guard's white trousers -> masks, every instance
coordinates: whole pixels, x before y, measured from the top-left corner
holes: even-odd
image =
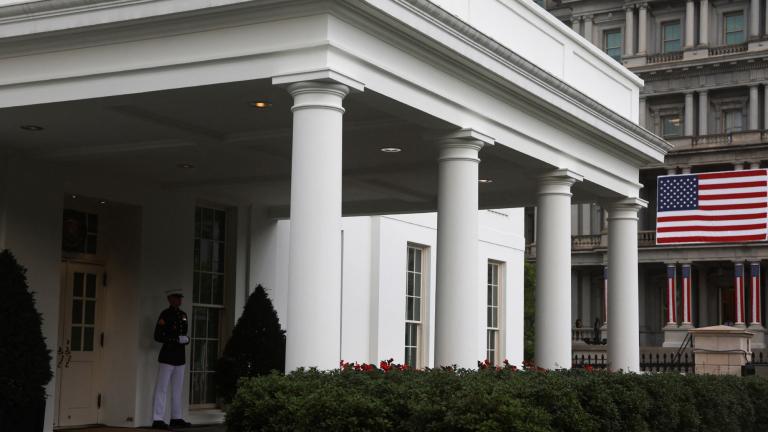
[[[163,363],[159,363],[158,371],[154,395],[153,421],[164,421],[168,387],[170,382],[172,388],[171,403],[171,419],[183,419],[182,406],[182,391],[184,376],[185,365],[175,366]]]

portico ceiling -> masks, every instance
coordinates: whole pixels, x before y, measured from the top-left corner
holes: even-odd
[[[285,91],[266,80],[252,81],[1,109],[0,148],[17,155],[52,163],[69,171],[122,179],[127,182],[182,190],[196,189],[270,207],[276,216],[286,216],[290,187],[292,100]],[[440,131],[454,129],[451,125],[371,91],[351,94],[345,101],[344,138],[344,200],[347,214],[358,214],[400,211],[432,211],[436,209],[437,148],[433,141],[424,137]],[[531,181],[546,165],[506,147],[488,146],[481,153],[481,178],[493,181],[479,184],[482,207],[491,208],[531,205],[536,201]],[[271,105],[265,109],[252,106],[254,101],[266,101]],[[380,150],[389,147],[403,149],[398,153],[385,153]],[[593,199],[583,186],[582,199]],[[26,130],[23,126],[41,126],[43,130]]]

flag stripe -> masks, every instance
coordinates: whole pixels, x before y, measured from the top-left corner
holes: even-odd
[[[665,227],[686,226],[694,224],[705,224],[708,226],[723,226],[746,225],[751,224],[766,223],[766,218],[749,218],[751,219],[746,219],[732,220],[734,219],[707,221],[705,222],[694,219],[690,219],[675,221],[658,222],[657,226],[660,228]]]
[[[766,176],[766,171],[762,169],[758,170],[745,170],[729,171],[721,172],[705,173],[697,174],[698,178],[704,180],[710,179],[729,178],[747,177],[754,176]]]
[[[726,189],[741,188],[762,187],[766,187],[766,180],[760,181],[739,182],[735,183],[718,183],[700,182],[698,187],[699,191],[705,190],[716,189]]]
[[[700,225],[691,225],[681,226],[661,227],[657,228],[657,232],[661,233],[666,232],[693,231],[727,231],[750,230],[762,229],[766,228],[766,223],[757,223],[759,224],[737,225],[714,226]]]
[[[699,194],[699,200],[728,200],[728,201],[747,198],[765,198],[767,192],[763,191],[755,192],[732,193],[707,195],[703,194]],[[758,200],[754,200],[754,202],[761,202]]]
[[[761,234],[757,235],[730,236],[726,237],[704,236],[680,237],[671,237],[657,238],[657,243],[686,243],[729,242],[756,241],[766,240],[765,234]]]
[[[756,203],[734,204],[711,205],[703,206],[699,206],[699,209],[704,210],[727,210],[746,209],[767,208],[766,202],[758,202]]]

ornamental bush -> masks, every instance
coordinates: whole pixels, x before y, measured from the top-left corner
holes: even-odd
[[[222,357],[218,360],[215,379],[219,396],[228,402],[234,395],[239,378],[269,374],[273,370],[280,372],[284,371],[285,351],[285,331],[281,328],[278,316],[264,288],[259,284],[246,302],[242,315],[238,320],[224,349]]]
[[[50,365],[51,357],[41,330],[42,318],[35,306],[35,299],[27,284],[26,269],[20,265],[8,250],[3,250],[0,255],[0,333],[0,431],[29,432],[42,430],[46,396],[45,385],[53,378]]]
[[[397,367],[381,368],[343,364],[342,369],[333,371],[301,370],[285,375],[276,374],[241,380],[237,393],[227,411],[228,432],[276,431],[523,431],[528,432],[563,431],[581,432],[704,431],[762,432],[768,429],[768,380],[759,377],[703,376],[667,374],[650,374],[644,375],[573,370],[552,372],[518,371],[508,368],[482,368],[478,371],[442,369],[420,371]]]

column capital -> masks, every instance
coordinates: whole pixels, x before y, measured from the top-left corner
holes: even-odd
[[[631,4],[625,4],[621,7],[626,11],[633,11],[636,7],[637,5],[633,3]]]
[[[554,170],[538,177],[539,185],[539,195],[566,195],[571,196],[570,188],[574,183],[583,181],[583,176],[566,168],[563,168]]]
[[[634,220],[638,220],[638,213],[642,208],[646,208],[648,205],[648,201],[635,197],[626,197],[609,203],[607,204],[608,214],[608,220],[630,219]]]
[[[493,145],[496,141],[489,136],[473,129],[465,128],[445,134],[428,136],[440,146],[440,154],[437,161],[456,160],[465,160],[479,162],[478,153],[485,145]]]
[[[349,89],[346,85],[334,83],[311,81],[303,81],[289,84],[286,89],[294,99],[294,104],[291,109],[294,112],[305,109],[310,109],[315,108],[336,110],[344,114],[345,110],[340,102],[349,94]]]
[[[324,69],[312,71],[300,72],[292,74],[282,75],[272,77],[272,84],[277,86],[305,82],[313,82],[331,84],[340,84],[345,86],[352,90],[361,92],[365,90],[365,85],[361,82],[331,69]]]

